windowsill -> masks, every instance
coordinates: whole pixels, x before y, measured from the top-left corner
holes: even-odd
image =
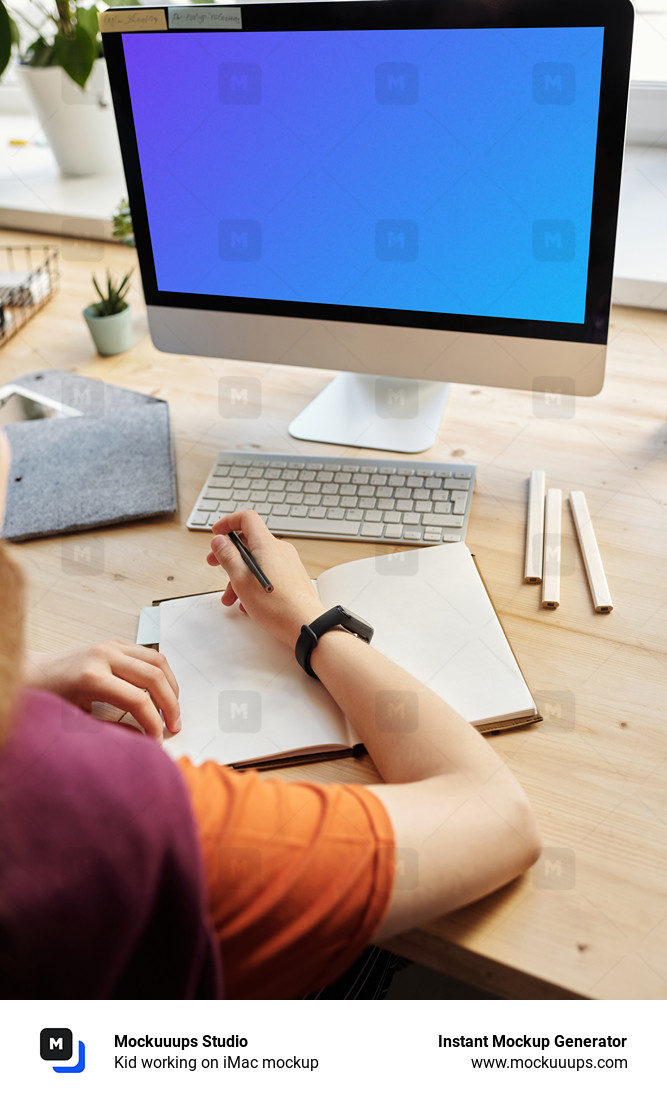
[[[35,118],[26,114],[0,115],[0,226],[7,229],[36,231],[60,236],[112,240],[112,213],[126,193],[125,179],[122,172],[107,176],[85,177],[61,177],[52,153]],[[27,145],[10,145],[11,141],[27,141]]]

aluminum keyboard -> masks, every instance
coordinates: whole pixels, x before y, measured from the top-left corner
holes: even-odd
[[[219,454],[186,525],[195,530],[210,529],[215,521],[226,514],[251,507],[260,514],[274,534],[298,537],[336,539],[412,545],[422,545],[464,541],[469,516],[476,469],[474,465],[388,459],[330,457],[224,451]]]

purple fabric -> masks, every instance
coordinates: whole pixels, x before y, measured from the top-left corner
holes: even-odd
[[[99,722],[55,696],[27,691],[20,700],[12,733],[0,750],[0,998],[213,998],[221,995],[219,953],[207,921],[203,874],[191,806],[179,771],[158,745],[115,724]]]

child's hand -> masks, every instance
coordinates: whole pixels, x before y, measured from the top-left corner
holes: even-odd
[[[256,512],[248,510],[223,517],[214,524],[211,551],[206,558],[210,565],[222,565],[229,577],[229,583],[222,597],[223,604],[231,607],[239,598],[242,610],[277,638],[294,648],[302,626],[309,623],[325,610],[301,562],[295,547],[274,537]],[[274,586],[273,592],[267,593],[245,564],[239,552],[225,535],[231,530],[239,532],[248,548]]]
[[[147,735],[161,741],[163,737],[163,721],[157,709],[162,711],[164,722],[170,732],[177,733],[181,728],[178,685],[166,659],[156,651],[134,644],[111,640],[86,649],[55,654],[29,654],[27,664],[27,686],[52,692],[89,711],[93,702],[105,702],[130,713]]]

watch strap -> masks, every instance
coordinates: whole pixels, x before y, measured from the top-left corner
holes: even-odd
[[[319,679],[311,666],[311,655],[319,640],[325,633],[338,627],[342,627],[349,632],[361,637],[365,642],[370,642],[374,632],[372,627],[363,620],[357,618],[350,612],[339,604],[319,616],[308,625],[303,624],[295,649],[295,655],[298,662],[307,674],[313,678]]]

